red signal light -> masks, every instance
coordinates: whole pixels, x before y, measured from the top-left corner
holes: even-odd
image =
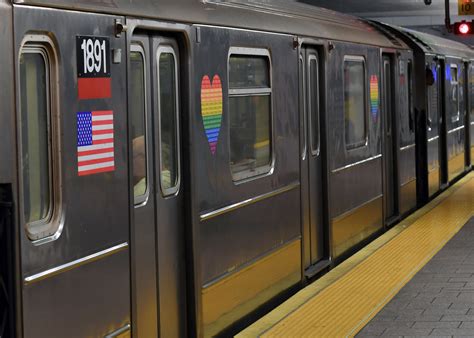
[[[466,22],[464,19],[463,21],[454,23],[453,28],[454,28],[453,33],[459,35],[465,35],[472,34],[474,33],[473,31],[474,21],[472,22]]]
[[[462,34],[468,34],[470,30],[470,26],[466,23],[461,23],[459,26],[459,32]]]

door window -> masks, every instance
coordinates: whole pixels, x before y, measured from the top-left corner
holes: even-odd
[[[23,46],[19,56],[20,114],[22,192],[23,215],[28,235],[33,241],[53,235],[59,228],[60,223],[57,218],[60,199],[60,178],[58,166],[59,159],[54,156],[59,152],[53,150],[58,148],[55,130],[56,124],[52,113],[54,94],[51,78],[55,73],[55,58],[48,44],[41,44],[30,41]]]
[[[319,154],[320,148],[320,108],[319,85],[319,65],[317,56],[315,54],[311,54],[308,59],[309,65],[309,108],[308,106],[309,111],[311,128],[311,150],[313,156]]]
[[[137,45],[133,45],[130,55],[130,93],[129,97],[130,103],[130,111],[132,122],[131,130],[132,136],[132,150],[133,172],[134,195],[135,205],[144,202],[148,189],[148,180],[147,155],[148,147],[147,143],[146,120],[146,102],[145,79],[145,66],[143,50]]]
[[[178,190],[180,182],[180,167],[179,144],[179,126],[178,81],[177,54],[173,47],[169,46],[163,46],[158,48],[158,56],[157,60],[158,66],[159,115],[160,135],[160,145],[159,143],[161,164],[160,173],[160,183],[162,192],[164,196],[174,195]]]
[[[459,121],[460,117],[459,102],[459,91],[458,70],[458,66],[456,65],[451,65],[450,69],[451,85],[451,118],[452,122],[456,122]]]

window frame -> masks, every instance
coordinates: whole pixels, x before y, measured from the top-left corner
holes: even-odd
[[[457,101],[456,99],[457,107],[457,111],[456,116],[452,115],[451,116],[451,121],[452,123],[459,122],[460,120],[460,96],[459,89],[460,91],[459,80],[459,69],[458,64],[452,63],[449,65],[450,69],[450,73],[451,77],[450,81],[451,89],[451,95],[452,93],[452,86],[455,85],[457,86],[456,95],[457,93]],[[452,75],[452,70],[456,68],[456,81],[454,81]]]
[[[313,148],[314,127],[313,120],[313,108],[311,103],[312,101],[312,97],[308,97],[308,114],[310,130],[309,131],[310,142],[311,156],[319,156],[320,152],[321,144],[321,135],[320,116],[321,112],[320,91],[320,72],[319,55],[315,52],[310,54],[309,54],[307,62],[308,77],[308,91],[310,95],[316,95],[315,99],[316,103],[317,135],[317,147]],[[315,62],[315,71],[316,79],[313,79],[317,85],[316,91],[315,92],[311,86],[312,77],[311,70],[311,62],[313,59]]]
[[[308,147],[307,142],[308,144],[307,136],[308,138],[308,130],[307,132],[308,125],[307,116],[306,89],[307,86],[306,81],[305,60],[303,55],[301,52],[299,55],[298,69],[300,74],[299,81],[299,90],[301,91],[299,99],[301,107],[299,110],[301,119],[301,110],[303,111],[303,115],[302,119],[303,125],[303,147],[301,154],[301,158],[303,161],[306,160],[306,156]]]
[[[179,90],[179,59],[178,48],[171,41],[167,41],[159,45],[156,50],[156,80],[157,86],[156,90],[158,105],[157,104],[158,119],[157,123],[159,130],[159,136],[158,145],[160,165],[159,178],[161,192],[163,197],[169,197],[176,196],[179,192],[181,185],[181,161],[180,128],[180,122],[179,115],[180,117]],[[175,103],[176,133],[175,138],[176,145],[177,169],[177,176],[175,185],[169,188],[165,188],[163,185],[162,174],[163,165],[162,146],[161,110],[160,91],[160,72],[159,68],[160,56],[163,53],[168,53],[172,54],[175,62],[175,94],[176,92]]]
[[[344,55],[343,61],[343,65],[342,69],[343,73],[342,79],[343,85],[343,94],[344,132],[344,142],[346,151],[352,151],[358,149],[363,148],[368,146],[369,136],[369,126],[368,121],[369,117],[368,100],[368,95],[369,91],[367,87],[368,71],[366,65],[366,57],[362,55]],[[358,62],[362,63],[363,67],[364,78],[363,82],[364,94],[364,137],[361,141],[354,143],[349,144],[346,139],[346,126],[345,93],[345,84],[346,86],[344,75],[345,66],[346,62]]]
[[[147,61],[144,46],[138,41],[133,41],[130,47],[130,54],[133,52],[138,52],[141,56],[143,61],[144,87],[144,128],[145,150],[146,172],[146,186],[145,193],[137,196],[136,197],[133,191],[134,203],[134,207],[137,208],[144,206],[148,203],[148,201],[150,194],[150,178],[151,174],[150,165],[150,128],[148,100],[148,89],[147,80],[148,72]],[[132,150],[132,162],[133,160],[133,148]],[[133,162],[132,164],[132,170],[133,168]]]
[[[228,140],[229,168],[232,178],[232,180],[236,185],[244,183],[268,176],[273,174],[275,167],[274,135],[273,96],[273,91],[272,60],[270,51],[265,48],[254,48],[233,46],[229,48],[227,62],[228,106],[229,116],[230,114],[230,98],[235,97],[269,96],[269,124],[270,130],[269,134],[270,138],[270,146],[269,144],[270,156],[269,163],[263,166],[258,167],[253,170],[249,169],[241,171],[237,173],[232,172],[230,157],[231,150],[230,131],[230,118],[227,119],[229,133],[228,134]],[[266,57],[268,64],[269,87],[265,88],[236,88],[232,89],[230,85],[230,58],[235,55],[236,56],[261,57]]]
[[[47,121],[48,171],[50,195],[48,213],[44,218],[30,222],[26,222],[25,218],[24,201],[24,182],[22,173],[19,172],[19,176],[20,190],[22,195],[21,200],[21,220],[28,238],[34,245],[41,245],[55,240],[59,238],[62,232],[64,225],[64,216],[62,208],[62,181],[60,137],[61,133],[60,124],[59,99],[58,91],[59,87],[58,56],[54,43],[49,36],[41,34],[27,34],[23,39],[19,49],[17,63],[17,102],[18,141],[19,147],[18,158],[19,164],[23,163],[23,135],[21,99],[22,92],[21,87],[20,59],[23,54],[39,54],[43,59],[46,73],[45,78]]]

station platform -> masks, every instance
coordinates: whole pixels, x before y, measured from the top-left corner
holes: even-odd
[[[472,172],[427,205],[404,220],[321,278],[308,286],[262,318],[238,334],[237,337],[309,337],[430,336],[474,335],[474,173]]]

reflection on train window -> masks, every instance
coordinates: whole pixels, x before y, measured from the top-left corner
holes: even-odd
[[[51,148],[49,90],[49,67],[47,53],[39,48],[29,48],[25,47],[20,55],[20,87],[21,141],[22,156],[21,165],[21,170],[23,174],[23,205],[24,219],[30,232],[35,232],[35,228],[39,228],[50,220],[52,213],[52,200],[53,196],[52,187]]]
[[[352,57],[344,61],[344,103],[345,125],[345,140],[347,148],[353,148],[366,145],[366,91],[365,68],[365,63],[363,58],[352,58]]]
[[[451,101],[450,99],[451,105],[451,118],[452,122],[456,122],[459,121],[460,117],[459,104],[459,90],[458,73],[458,69],[457,65],[451,65],[450,69],[451,71]]]
[[[132,150],[133,172],[134,194],[135,204],[144,202],[148,184],[147,173],[147,147],[146,114],[145,67],[143,54],[139,46],[132,46],[132,51],[130,54],[130,83],[131,81],[129,101],[130,99],[130,111],[132,122],[131,130],[132,134]]]
[[[160,175],[161,188],[164,195],[170,195],[176,193],[178,189],[180,172],[178,134],[178,114],[177,91],[177,80],[178,78],[175,51],[170,47],[160,47],[159,52],[159,89],[160,133],[160,158],[161,162]]]
[[[408,61],[407,65],[408,83],[408,104],[409,110],[408,114],[409,120],[409,127],[410,131],[414,132],[414,119],[413,98],[413,75],[412,62]]]
[[[271,93],[269,57],[264,50],[265,55],[244,55],[234,54],[229,57],[229,92],[230,146],[230,168],[234,181],[266,173],[270,170],[271,154]]]
[[[310,100],[309,104],[311,123],[311,149],[313,156],[319,153],[320,142],[319,109],[320,111],[319,92],[319,85],[318,60],[316,55],[310,55],[309,58],[309,90]]]
[[[427,92],[428,96],[428,131],[429,133],[428,138],[438,134],[438,104],[439,104],[437,64],[432,62],[431,67],[428,64],[425,71],[426,73],[426,81],[428,88]]]

